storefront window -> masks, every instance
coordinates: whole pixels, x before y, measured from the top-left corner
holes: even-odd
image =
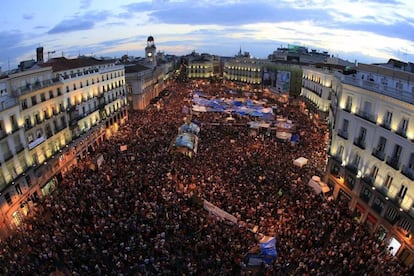
[[[386,237],[388,232],[387,231],[381,224],[378,228],[377,232],[378,240],[380,241],[384,241]]]
[[[390,242],[388,248],[389,252],[394,256],[396,255],[398,251],[401,246],[401,244],[398,240],[393,237],[390,240]]]
[[[41,188],[42,192],[44,196],[49,195],[55,190],[57,183],[57,182],[56,178],[54,178],[52,179]]]

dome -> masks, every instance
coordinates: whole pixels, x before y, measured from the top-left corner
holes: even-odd
[[[154,41],[154,40],[153,36],[149,36],[147,39],[148,42],[153,41]]]

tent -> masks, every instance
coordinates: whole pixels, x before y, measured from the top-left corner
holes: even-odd
[[[319,193],[325,194],[329,192],[330,190],[329,186],[326,183],[322,182],[319,176],[313,176],[308,183],[309,186],[313,188],[313,189],[316,194],[321,194]]]
[[[291,138],[292,134],[288,132],[281,131],[277,131],[276,133],[276,137],[281,140],[286,141],[287,141]]]
[[[295,159],[293,162],[294,165],[298,167],[302,167],[307,164],[308,161],[309,160],[303,157],[298,157],[300,158]]]
[[[195,134],[189,133],[182,133],[177,135],[174,139],[171,144],[170,149],[173,152],[178,152],[183,153],[191,157],[193,156],[193,154],[197,152],[198,142],[198,138]]]
[[[192,133],[197,135],[199,133],[200,129],[200,127],[196,124],[192,122],[190,122],[183,124],[179,129],[179,133]]]

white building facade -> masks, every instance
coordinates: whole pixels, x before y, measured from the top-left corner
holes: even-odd
[[[400,258],[403,263],[409,266],[414,264],[414,121],[414,74],[385,66],[360,64],[347,73],[337,71],[330,74],[330,78],[311,71],[304,71],[308,77],[303,80],[305,89],[303,94],[313,101],[324,111],[327,103],[322,100],[326,97],[327,90],[331,89],[330,112],[335,120],[332,125],[332,129],[326,178],[326,182],[335,187],[334,192],[335,199],[345,201],[354,212],[355,219],[367,225],[382,240],[388,244],[391,252]]]
[[[76,59],[56,58],[29,70],[10,75],[5,80],[7,85],[8,97],[3,97],[4,103],[0,111],[1,123],[0,159],[1,163],[0,186],[0,234],[5,234],[19,226],[26,215],[30,213],[38,199],[51,193],[67,171],[81,159],[86,157],[98,143],[111,136],[128,118],[124,68],[113,60],[101,60],[85,57],[80,57]]]

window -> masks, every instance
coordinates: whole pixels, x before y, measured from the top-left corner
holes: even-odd
[[[50,99],[54,98],[53,92],[51,89],[49,92],[49,97]]]
[[[365,101],[364,103],[363,110],[364,114],[368,114],[367,115],[371,114],[372,108],[372,103],[368,101]]]
[[[358,168],[361,158],[359,154],[356,154],[352,163],[353,166],[357,168]]]
[[[69,86],[66,86],[66,92],[67,92],[71,91],[69,90]]]
[[[34,139],[32,134],[28,134],[27,138],[29,145],[32,141],[33,142]]]
[[[40,98],[41,96],[41,102],[47,101],[46,100],[46,98],[44,93],[41,93]]]
[[[379,141],[377,147],[377,151],[380,152],[384,152],[385,150],[386,142],[387,142],[386,138],[385,138],[381,136],[379,139]]]
[[[35,115],[35,120],[37,124],[40,124],[41,122],[40,116],[38,112],[36,112]]]
[[[386,77],[382,77],[381,82],[382,85],[387,86],[388,85],[388,81]]]
[[[32,96],[31,98],[32,106],[37,104],[37,101],[36,96]]]
[[[10,117],[10,123],[11,121],[12,131],[13,131],[17,130],[19,127],[17,122],[16,117],[17,116],[13,115],[11,116]]]
[[[400,145],[396,144],[394,148],[393,159],[399,160],[402,149],[402,147]]]
[[[378,167],[374,166],[373,166],[370,173],[370,176],[374,181],[377,176],[379,169]]]
[[[405,136],[407,131],[409,120],[407,118],[403,118],[400,122],[399,127],[398,125],[397,133],[399,134],[403,134],[401,135]]]
[[[341,132],[343,133],[347,133],[348,131],[349,125],[349,121],[345,119],[344,118],[342,125],[342,127]]]
[[[414,153],[411,153],[408,165],[409,170],[410,169],[414,169]]]
[[[401,81],[398,81],[396,84],[396,89],[398,90],[402,90],[403,89],[403,85]]]
[[[4,196],[6,201],[9,206],[11,206],[13,202],[12,201],[10,194],[7,192]]]
[[[388,174],[385,180],[384,185],[388,190],[390,188],[393,180],[393,179],[394,178],[389,175]]]
[[[26,175],[25,178],[28,188],[29,187],[31,186],[31,179],[30,175]]]
[[[25,128],[28,129],[32,127],[31,119],[30,116],[25,116]]]
[[[372,191],[368,188],[364,187],[361,193],[361,198],[367,203],[368,203],[372,195]]]
[[[391,125],[392,117],[393,114],[391,113],[393,112],[387,111],[384,118],[384,125],[389,126]]]
[[[351,96],[347,96],[345,108],[345,110],[350,111],[352,107],[352,98]]]
[[[367,132],[366,128],[362,127],[361,126],[359,136],[358,138],[360,143],[364,143],[366,138],[366,132]]]
[[[397,195],[400,199],[404,199],[405,196],[408,189],[405,185],[402,185]]]
[[[23,110],[28,108],[27,103],[27,99],[23,99],[21,102],[21,106]]]
[[[373,210],[374,210],[379,214],[381,214],[385,206],[385,204],[381,199],[377,197],[374,201],[372,205]]]
[[[345,183],[352,191],[353,187],[354,189],[355,183],[356,182],[354,177],[350,174],[346,174],[345,179]]]
[[[22,195],[23,194],[21,189],[20,184],[16,184],[15,187],[16,193],[20,195]]]
[[[344,150],[344,146],[342,145],[340,145],[337,151],[335,156],[339,159],[342,160],[342,158]]]

